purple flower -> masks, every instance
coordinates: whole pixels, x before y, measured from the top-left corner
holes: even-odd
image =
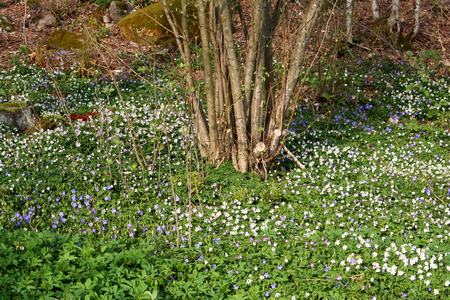
[[[426,188],[425,191],[424,191],[427,196],[431,196],[432,193],[430,189]]]
[[[270,277],[268,273],[269,272],[265,272],[263,275],[264,278],[268,279]]]
[[[270,295],[270,292],[268,291],[265,292],[265,296],[267,299]]]
[[[28,223],[30,223],[30,215],[26,214],[24,216],[25,221]]]

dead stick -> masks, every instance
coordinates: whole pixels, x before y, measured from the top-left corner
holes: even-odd
[[[305,167],[296,157],[284,144],[283,147],[283,148],[287,155],[297,164],[299,168],[303,170],[304,168],[305,170]]]

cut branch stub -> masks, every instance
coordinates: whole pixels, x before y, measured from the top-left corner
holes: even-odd
[[[265,143],[261,142],[258,142],[253,150],[254,156],[255,158],[259,158],[263,157],[266,151],[266,147]]]

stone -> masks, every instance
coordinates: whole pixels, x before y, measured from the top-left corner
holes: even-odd
[[[0,15],[0,32],[12,32],[15,30],[15,26],[14,23],[10,17],[4,15]]]
[[[24,102],[6,102],[4,103],[0,103],[0,123],[3,123],[15,128],[19,129],[21,131],[31,131],[39,127],[39,119],[32,106],[31,106]]]
[[[62,29],[58,29],[51,34],[47,40],[47,44],[50,48],[57,49],[71,50],[78,49],[86,49],[87,45],[87,39],[85,35],[78,33],[71,32]]]
[[[130,4],[124,1],[112,1],[109,6],[108,11],[109,16],[112,21],[112,22],[117,23],[125,16],[131,12],[133,8]]]
[[[56,25],[57,21],[56,17],[49,11],[45,10],[43,10],[33,19],[32,23],[32,27],[38,31],[41,31],[49,27]]]
[[[159,45],[174,41],[173,34],[171,31],[171,27],[166,17],[162,3],[158,2],[143,8],[135,11],[121,19],[118,24],[122,35],[128,40],[143,45]],[[189,30],[192,34],[198,31],[198,23],[196,19],[196,8],[191,3],[188,7],[188,22]],[[168,0],[167,3],[172,13],[180,24],[181,19],[181,0]]]

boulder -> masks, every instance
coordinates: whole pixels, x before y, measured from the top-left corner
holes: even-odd
[[[42,10],[32,19],[31,23],[31,27],[37,31],[41,31],[45,29],[56,25],[57,21],[56,17],[49,11],[47,10]]]
[[[3,103],[0,103],[0,123],[4,123],[8,125],[18,129],[21,131],[30,131],[38,128],[39,124],[39,119],[37,115],[31,106],[24,102],[7,102]]]
[[[0,32],[11,32],[15,30],[15,28],[14,23],[10,17],[4,15],[0,15]]]
[[[109,16],[112,21],[112,22],[117,23],[125,16],[131,12],[133,8],[130,4],[124,1],[112,1],[109,6],[108,11]]]
[[[163,44],[174,40],[171,31],[171,27],[166,17],[162,3],[158,2],[136,11],[122,18],[118,23],[121,33],[126,39],[142,45],[152,45]],[[196,12],[195,6],[191,4],[188,7],[188,23],[190,30],[192,33],[196,32],[198,25],[195,12]],[[167,0],[168,5],[172,13],[180,24],[181,19],[181,0]]]
[[[73,50],[76,49],[86,49],[88,42],[87,37],[83,34],[70,32],[62,29],[58,29],[51,34],[47,40],[47,44],[50,48],[57,49]]]

